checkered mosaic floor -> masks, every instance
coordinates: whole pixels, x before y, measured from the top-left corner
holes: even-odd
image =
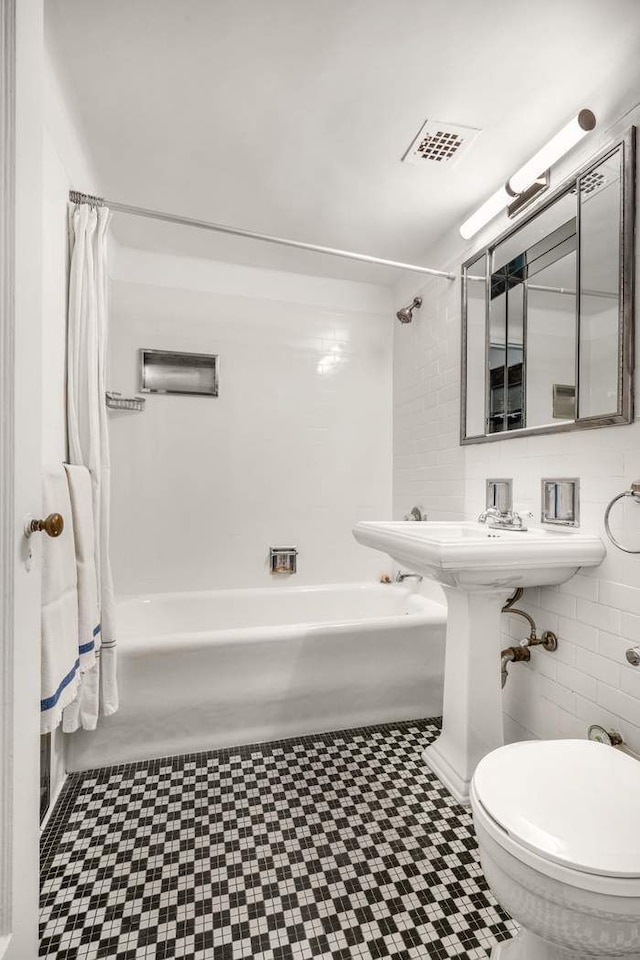
[[[516,925],[494,904],[479,867],[470,814],[455,803],[421,759],[422,748],[438,733],[438,721],[414,721],[109,768],[71,776],[44,833],[42,842],[41,957],[69,960],[180,958],[192,960],[298,960],[321,957],[331,960],[485,958],[494,942],[511,937]]]

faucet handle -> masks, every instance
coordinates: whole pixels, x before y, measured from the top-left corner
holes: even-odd
[[[403,519],[406,521],[427,521],[427,515],[420,506],[413,506],[409,513],[405,514]]]
[[[531,510],[524,508],[526,509],[513,510],[511,513],[512,523],[514,527],[519,528],[526,529],[525,520],[530,520],[534,518],[534,514]]]
[[[510,511],[505,515],[505,519],[513,528],[520,529],[525,527],[523,518],[519,512],[515,511]]]

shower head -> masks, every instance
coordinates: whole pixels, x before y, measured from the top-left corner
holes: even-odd
[[[411,302],[397,311],[396,316],[401,323],[411,323],[414,309],[421,307],[423,301],[421,296],[415,296]]]

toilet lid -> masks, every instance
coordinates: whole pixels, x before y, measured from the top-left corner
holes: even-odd
[[[640,762],[607,745],[584,740],[522,741],[497,749],[483,758],[477,766],[473,779],[476,795],[485,810],[513,839],[540,856],[580,871],[616,877],[640,877],[640,831],[638,827],[638,814],[640,810]]]

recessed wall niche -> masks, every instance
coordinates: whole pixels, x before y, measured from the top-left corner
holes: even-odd
[[[140,391],[146,393],[157,393],[178,395],[218,397],[218,355],[212,355],[149,349],[142,348],[140,352]]]

